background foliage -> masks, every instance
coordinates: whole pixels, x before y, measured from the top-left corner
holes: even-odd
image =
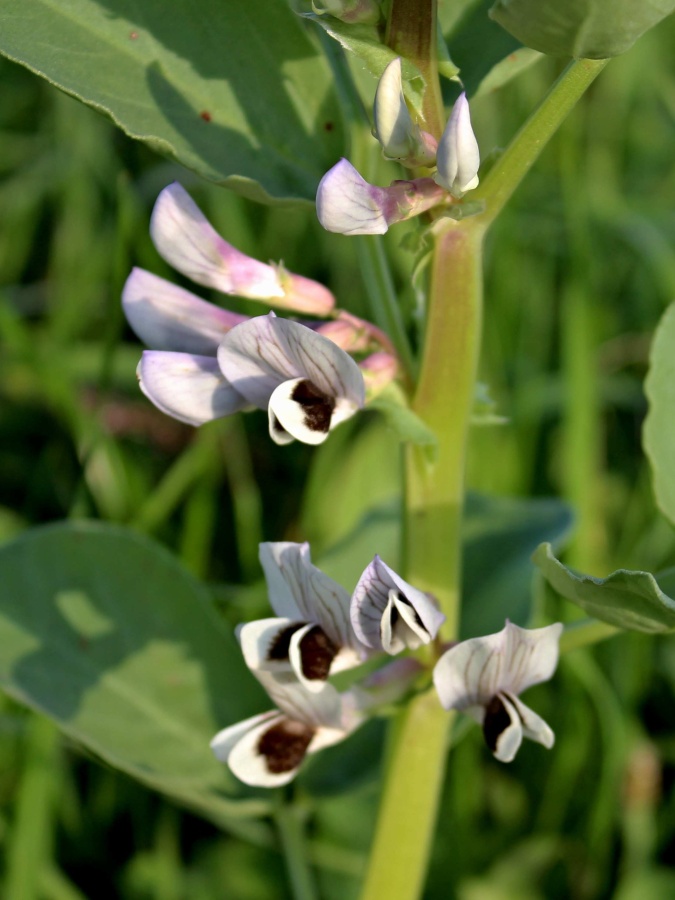
[[[149,210],[160,187],[179,177],[231,242],[263,260],[283,258],[289,268],[325,281],[354,313],[369,313],[355,242],[319,231],[311,209],[262,208],[198,179],[126,138],[108,122],[10,62],[0,61],[4,90],[0,95],[0,539],[5,545],[31,526],[68,519],[127,525],[144,538],[119,552],[126,565],[118,587],[130,605],[143,576],[133,576],[132,559],[153,537],[177,553],[187,570],[213,586],[208,591],[184,574],[185,589],[198,591],[206,620],[221,616],[224,629],[265,607],[256,556],[259,539],[312,539],[315,557],[349,588],[376,548],[394,565],[399,448],[373,413],[343,426],[320,451],[297,445],[278,452],[266,438],[264,416],[233,419],[194,431],[162,416],[137,393],[134,371],[140,348],[121,318],[120,289],[133,263],[172,278],[147,236]],[[670,20],[610,65],[548,149],[495,228],[486,259],[486,320],[482,375],[508,425],[474,429],[469,476],[473,490],[505,498],[492,522],[516,522],[527,498],[564,498],[577,517],[565,562],[600,576],[620,566],[658,571],[675,565],[674,531],[655,507],[639,436],[647,405],[642,388],[652,332],[675,291],[675,173],[672,166],[675,79],[669,66],[675,26]],[[537,688],[536,708],[556,730],[558,743],[552,754],[526,745],[511,768],[498,765],[481,747],[477,729],[463,731],[446,787],[427,897],[470,899],[669,896],[675,885],[665,866],[675,840],[675,730],[672,717],[675,655],[670,639],[630,634],[566,656],[554,683]],[[15,900],[34,898],[278,898],[285,878],[276,838],[267,824],[230,809],[216,816],[223,830],[100,763],[93,743],[83,757],[77,729],[63,740],[50,722],[5,697],[0,716],[0,833],[4,862],[0,893]],[[372,830],[382,729],[377,721],[355,737],[362,763],[355,771],[344,744],[317,758],[296,786],[310,825],[312,852],[325,898],[355,897]],[[472,591],[464,622],[472,631],[498,628],[499,598],[526,617],[530,598],[527,534],[498,560],[482,513],[488,501],[478,496],[469,519],[466,577]],[[542,96],[559,66],[542,60],[493,97],[486,91],[473,107],[481,147],[503,145]],[[216,676],[219,709],[195,713],[204,732],[225,723],[229,702],[259,708],[229,656]],[[384,240],[403,303],[414,317],[416,298],[408,279],[413,260],[398,230]],[[554,501],[537,499],[546,538],[560,543],[569,520]],[[62,634],[72,650],[83,637],[107,654],[105,611],[90,611],[90,635]],[[572,616],[536,581],[533,601],[553,615]],[[191,787],[222,777],[205,752]],[[138,659],[144,680],[157,663],[178,664],[150,645],[151,660]],[[147,598],[163,622],[169,615],[170,597]],[[142,716],[128,731],[144,736],[151,724]],[[148,749],[148,765],[164,771],[162,755]],[[49,583],[58,591],[58,548]],[[95,692],[84,711],[96,725]],[[22,610],[17,640],[30,633]],[[206,811],[174,786],[173,795]]]

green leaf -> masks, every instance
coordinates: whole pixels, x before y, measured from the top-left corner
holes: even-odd
[[[554,557],[549,544],[542,544],[535,552],[533,560],[552,587],[562,596],[584,609],[590,616],[623,629],[652,633],[660,633],[675,629],[675,601],[665,594],[652,574],[640,571],[618,570],[603,579],[575,573],[567,568]]]
[[[675,457],[675,303],[665,311],[656,331],[650,355],[650,368],[645,384],[645,390],[649,403],[649,411],[644,424],[643,435],[644,449],[651,463],[655,496],[659,508],[675,524],[675,467],[672,462]]]
[[[238,645],[214,613],[208,591],[158,545],[126,529],[95,523],[62,523],[37,529],[0,548],[0,685],[15,698],[55,720],[69,736],[117,768],[222,823],[231,816],[263,813],[267,804],[257,800],[233,801],[223,795],[241,793],[241,786],[213,756],[208,743],[218,729],[270,707],[244,665]]]
[[[383,414],[387,423],[399,441],[428,446],[433,449],[437,444],[437,439],[435,433],[410,408],[404,393],[399,385],[392,382],[378,394],[375,398],[368,402],[368,408],[376,410]]]
[[[528,50],[529,55],[523,55],[523,49],[520,42],[507,33],[489,18],[488,9],[492,0],[481,0],[468,6],[465,13],[445,36],[452,58],[459,67],[461,81],[470,97],[494,91],[540,57]]]
[[[527,625],[531,609],[531,585],[534,568],[531,558],[532,552],[542,540],[561,543],[573,525],[570,508],[556,499],[522,499],[487,496],[470,492],[465,513],[464,540],[461,635],[467,637],[499,631],[507,617],[516,624]]]
[[[493,19],[524,44],[536,50],[553,55],[601,59],[615,56],[627,51],[641,35],[675,10],[675,0],[558,0],[546,3],[541,0],[498,0],[489,12]]]
[[[280,0],[227,0],[172,0],[169,6],[161,0],[130,3],[126,0],[70,0],[66,4],[47,0],[5,0],[0,11],[0,51],[111,118],[124,131],[207,178],[255,200],[314,200],[318,180],[341,154],[345,139],[330,68],[305,33],[301,20]]]

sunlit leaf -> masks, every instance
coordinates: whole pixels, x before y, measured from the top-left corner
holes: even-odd
[[[542,544],[535,552],[533,560],[552,587],[562,596],[584,609],[590,616],[624,629],[650,633],[665,632],[675,628],[675,601],[662,590],[654,575],[640,571],[617,570],[604,579],[574,573],[555,558],[549,544]]]
[[[489,14],[504,28],[524,44],[536,50],[553,55],[583,58],[604,58],[616,56],[628,50],[641,35],[675,10],[675,0],[559,0],[547,3],[540,0],[497,0]]]
[[[649,411],[644,424],[643,439],[644,447],[651,463],[655,496],[660,509],[671,521],[675,523],[675,467],[673,463],[675,456],[675,304],[672,304],[663,316],[656,331],[651,352],[649,373],[645,382],[645,390],[649,403]]]
[[[225,5],[217,0],[173,0],[169,6],[161,0],[130,4],[124,0],[71,0],[63,4],[45,0],[6,0],[0,11],[0,51],[109,117],[126,132],[207,178],[257,200],[286,199],[313,200],[320,177],[343,152],[343,129],[333,88],[334,78],[327,64],[304,32],[303,22],[278,0],[229,0]]]
[[[264,808],[259,800],[246,800],[240,805],[222,795],[240,793],[240,787],[212,754],[208,743],[218,729],[266,708],[264,696],[245,668],[237,643],[213,612],[208,591],[158,545],[123,528],[83,522],[58,524],[34,530],[0,549],[0,684],[11,696],[52,718],[70,737],[118,769],[220,821],[232,815],[258,813]]]

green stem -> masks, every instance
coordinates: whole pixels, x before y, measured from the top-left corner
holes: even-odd
[[[572,61],[562,73],[540,105],[520,129],[507,148],[475,191],[470,194],[471,201],[484,201],[487,208],[481,217],[486,225],[495,219],[534,163],[549,140],[592,82],[607,64],[608,60],[596,60],[582,59]]]
[[[401,56],[415,64],[425,80],[425,87],[423,105],[424,129],[439,139],[445,126],[444,110],[438,74],[436,45],[437,39],[437,0],[392,0],[391,10],[387,25],[386,44]]]
[[[467,219],[460,223],[446,221],[436,243],[432,266],[423,364],[413,405],[414,411],[436,434],[439,443],[433,457],[425,447],[408,447],[406,492],[407,510],[405,545],[406,577],[419,588],[436,596],[447,618],[442,637],[453,640],[457,633],[461,554],[461,532],[466,446],[473,401],[481,331],[482,307],[482,251],[483,229],[476,219]]]
[[[289,802],[282,800],[275,812],[275,820],[287,867],[294,900],[316,900],[317,894],[313,874],[308,864],[309,856],[304,833],[304,815],[301,809]]]

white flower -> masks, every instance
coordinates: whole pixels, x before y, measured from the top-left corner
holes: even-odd
[[[408,110],[403,91],[401,60],[398,56],[388,64],[380,78],[375,96],[373,111],[374,125],[374,135],[380,143],[385,157],[398,160],[409,167],[426,166],[433,164],[436,154],[436,142],[431,135],[422,132],[420,128],[412,119]]]
[[[467,191],[474,189],[479,184],[478,173],[480,161],[479,148],[471,124],[468,100],[464,91],[455,102],[452,112],[437,148],[437,173],[434,177],[435,181],[457,198]]]
[[[369,184],[344,157],[324,175],[319,185],[316,200],[318,217],[321,224],[328,231],[349,235],[366,234],[384,234],[392,224],[417,216],[447,199],[445,191],[430,178],[422,178],[409,181],[394,181],[387,189]]]
[[[311,563],[309,545],[286,542],[260,544],[260,560],[265,573],[271,605],[278,617],[254,621],[239,627],[238,635],[247,665],[255,672],[266,671],[277,674],[292,672],[309,691],[322,691],[329,673],[359,665],[367,653],[352,631],[349,615],[349,593]]]
[[[244,321],[223,334],[219,343],[212,348],[213,356],[179,352],[145,351],[138,368],[141,389],[156,406],[175,418],[196,425],[252,406],[268,410],[270,435],[277,444],[286,444],[295,439],[311,444],[321,444],[334,427],[354,414],[365,402],[364,377],[355,361],[332,341],[302,324],[278,318],[271,314]],[[203,333],[199,338],[206,343],[213,338]]]
[[[449,649],[435,665],[433,680],[443,708],[465,711],[482,724],[486,743],[497,759],[503,762],[512,762],[524,736],[551,749],[555,737],[547,723],[525,705],[517,696],[529,687],[551,678],[557,665],[559,652],[558,643],[563,626],[559,623],[535,630],[524,629],[507,622],[504,629],[496,634],[466,640]]]
[[[284,681],[266,672],[254,673],[279,708],[250,718],[222,730],[211,740],[211,747],[217,759],[228,764],[234,775],[245,783],[253,786],[272,787],[284,785],[293,779],[306,755],[336,743],[343,739],[360,724],[362,718],[348,694],[342,696],[330,685],[325,685],[320,692],[310,692],[296,680]]]
[[[403,580],[376,555],[362,575],[353,593],[351,604],[351,620],[356,635],[366,646],[395,655],[406,648],[414,649],[431,641],[436,635],[445,618],[431,598]]]

